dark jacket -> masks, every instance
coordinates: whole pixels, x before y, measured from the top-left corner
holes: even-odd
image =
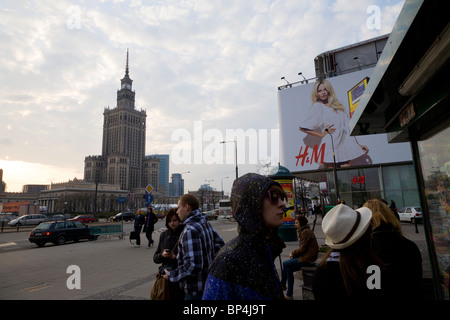
[[[352,295],[349,295],[345,287],[340,268],[339,261],[340,252],[336,251],[331,253],[327,261],[326,265],[319,264],[316,269],[313,279],[312,287],[315,300],[335,301],[348,300],[370,301],[375,300],[388,300],[388,293],[389,289],[385,286],[391,281],[382,268],[381,272],[381,289],[369,289],[366,284],[366,279],[361,279],[363,283],[359,288],[354,287]],[[397,299],[401,299],[401,297],[397,297]]]
[[[174,230],[169,229],[161,233],[159,241],[158,246],[154,254],[153,259],[156,264],[161,264],[161,272],[165,268],[169,270],[175,269],[178,267],[178,263],[177,259],[172,259],[164,258],[162,255],[163,250],[168,249],[173,250],[176,256],[178,252],[178,245],[175,247],[179,239],[179,237],[184,227],[181,223],[178,228]]]
[[[421,253],[417,245],[412,241],[404,237],[398,232],[394,231],[390,225],[381,225],[372,232],[372,247],[380,259],[386,264],[386,268],[389,272],[392,278],[389,284],[393,297],[401,297],[401,299],[419,299],[423,298],[422,289],[422,258]]]
[[[157,221],[158,223],[158,218],[156,216],[153,212],[147,214],[143,231],[146,232],[153,232],[154,230],[154,225]]]
[[[135,230],[139,230],[140,233],[140,231],[145,222],[145,216],[141,214],[137,214],[135,218],[134,225]]]
[[[264,225],[262,216],[263,200],[266,192],[272,184],[279,184],[268,178],[255,174],[246,174],[234,182],[231,197],[234,216],[238,222],[238,236],[226,244],[218,253],[212,264],[203,296],[203,300],[249,300],[280,299],[284,298],[281,285],[277,276],[274,261],[281,253],[285,245],[275,230],[270,234]]]

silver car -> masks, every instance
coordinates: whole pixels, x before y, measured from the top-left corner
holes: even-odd
[[[400,221],[407,221],[414,222],[416,218],[417,220],[418,221],[422,221],[422,210],[420,206],[408,206],[403,208],[398,211]]]
[[[14,226],[21,225],[19,226],[30,225],[36,225],[40,224],[40,223],[48,220],[46,216],[41,214],[30,214],[26,215],[23,215],[15,219],[10,221],[8,224],[10,226]]]

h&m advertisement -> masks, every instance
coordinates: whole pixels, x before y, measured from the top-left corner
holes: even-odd
[[[335,164],[337,168],[365,165],[399,162],[413,160],[409,143],[401,143],[389,144],[386,134],[355,136],[350,136],[349,124],[350,116],[358,106],[359,98],[362,94],[370,78],[373,68],[371,68],[335,77],[325,79],[299,86],[278,91],[278,97],[280,128],[280,147],[282,164],[292,172],[307,171],[321,169],[333,169]]]

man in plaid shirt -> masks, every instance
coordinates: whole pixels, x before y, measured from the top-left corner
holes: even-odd
[[[199,203],[196,197],[189,194],[185,194],[178,200],[178,209],[177,213],[185,226],[184,230],[180,236],[180,241],[178,245],[178,268],[169,272],[165,269],[165,277],[171,282],[179,282],[185,293],[185,300],[201,300],[209,268],[216,254],[224,244],[223,240],[206,219],[206,216],[199,209]]]

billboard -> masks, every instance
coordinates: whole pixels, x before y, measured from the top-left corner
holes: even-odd
[[[386,134],[367,135],[354,137],[350,136],[348,124],[350,119],[350,114],[356,109],[361,95],[370,79],[373,67],[355,72],[322,80],[307,84],[278,91],[278,99],[280,130],[280,155],[283,165],[293,172],[306,171],[322,169],[332,169],[335,163],[337,168],[376,164],[412,161],[412,155],[409,143],[403,143],[389,144]]]

